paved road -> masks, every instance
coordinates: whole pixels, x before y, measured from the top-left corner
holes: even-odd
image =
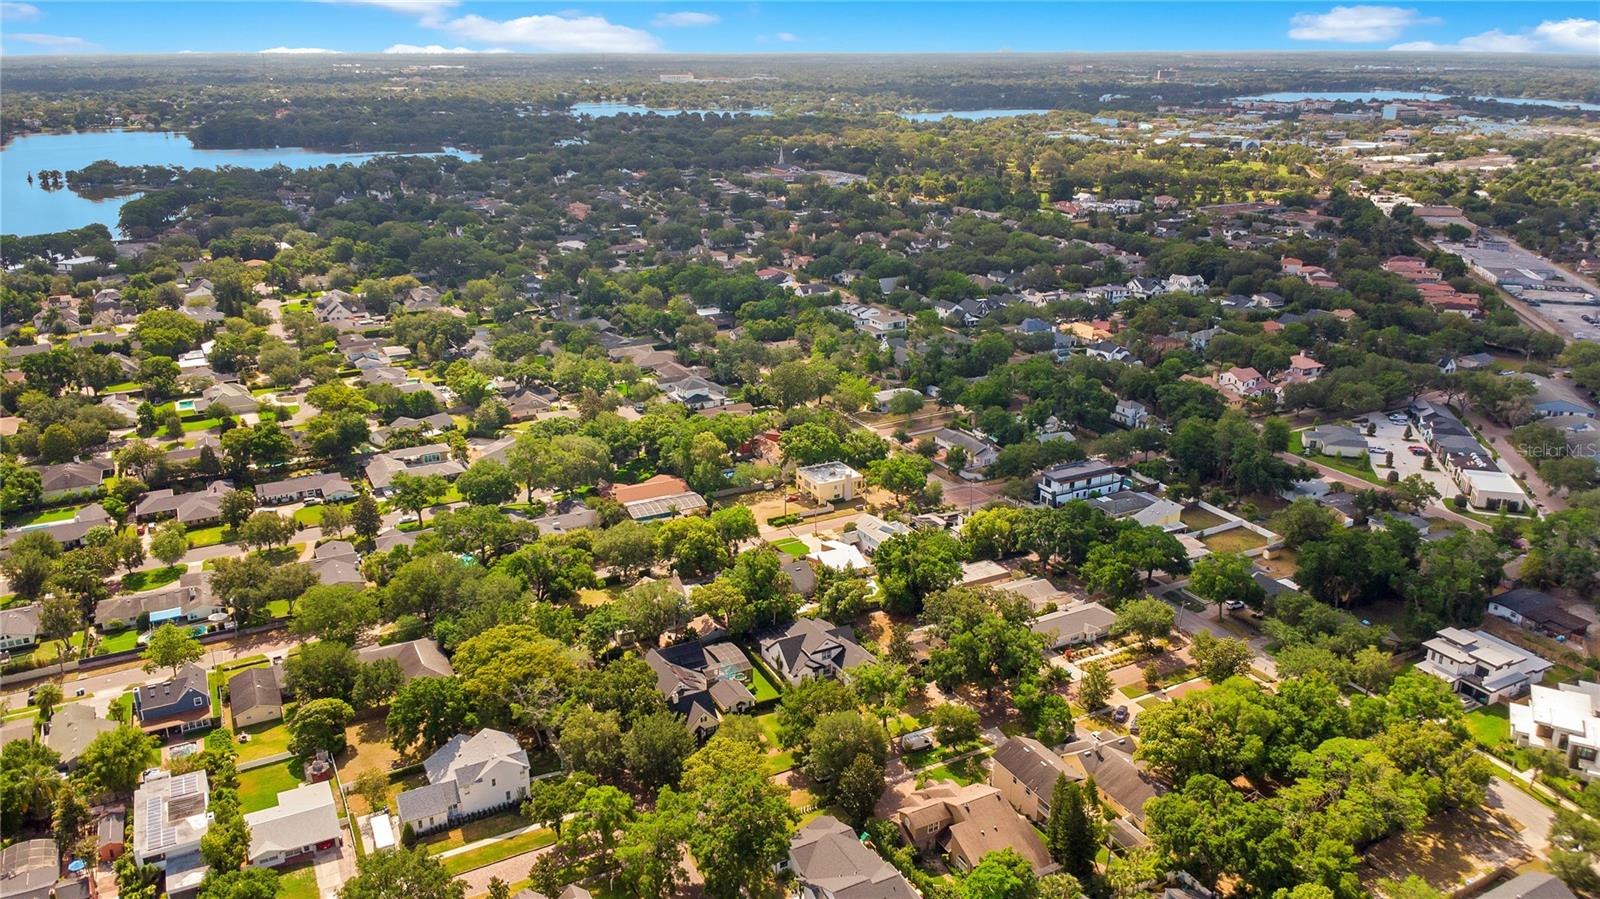
[[[124,665],[81,673],[69,671],[60,683],[64,692],[70,699],[78,689],[86,690],[86,699],[99,713],[105,714],[113,702],[130,688],[164,676],[160,671],[154,675],[144,672],[139,662],[135,660]],[[279,632],[270,632],[227,643],[210,644],[201,663],[206,667],[252,655],[281,653],[302,642],[302,638]],[[27,686],[3,695],[0,699],[15,710],[26,706]]]
[[[1543,856],[1549,847],[1549,838],[1555,815],[1547,806],[1503,778],[1496,776],[1491,779],[1487,787],[1486,806],[1504,814],[1522,827],[1520,837],[1534,855]]]

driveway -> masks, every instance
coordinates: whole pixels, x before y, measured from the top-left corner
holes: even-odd
[[[314,861],[314,869],[319,895],[325,899],[334,899],[345,882],[354,876],[355,871],[354,852],[349,842],[350,836],[347,832],[345,842],[338,850],[328,850],[318,853]]]

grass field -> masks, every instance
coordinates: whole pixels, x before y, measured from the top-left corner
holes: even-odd
[[[1224,518],[1204,509],[1197,507],[1183,509],[1180,518],[1181,522],[1193,530],[1202,530],[1220,525],[1226,522]]]
[[[443,859],[442,864],[451,875],[457,875],[508,858],[553,844],[556,838],[554,832],[545,828],[540,828],[469,851]]]
[[[1215,553],[1233,553],[1246,552],[1266,545],[1267,540],[1259,534],[1241,526],[1202,538],[1201,542]]]
[[[952,780],[962,785],[969,785],[984,780],[988,774],[982,765],[982,760],[988,756],[986,754],[931,768],[922,773],[928,781]]]
[[[137,648],[138,631],[134,628],[128,628],[121,631],[102,637],[98,645],[99,654],[106,654],[131,650]]]
[[[944,761],[948,759],[980,748],[983,743],[982,738],[949,746],[939,745],[909,753],[903,756],[902,760],[908,769],[915,771]]]
[[[183,562],[174,565],[160,568],[131,572],[122,578],[122,587],[124,592],[140,592],[169,584],[178,580],[187,571],[187,567]]]
[[[7,526],[12,528],[72,521],[75,517],[80,506],[72,505],[37,512],[20,516],[7,522]]]
[[[235,538],[232,529],[219,525],[211,527],[193,529],[188,532],[189,544],[191,548],[198,548],[215,545],[230,541]]]
[[[505,833],[526,826],[531,823],[516,810],[508,810],[420,838],[417,843],[426,847],[429,854],[433,855]]]
[[[797,558],[802,557],[810,551],[802,541],[792,537],[787,537],[772,543],[773,548]]]
[[[277,793],[300,785],[299,762],[292,759],[284,762],[239,773],[239,795],[241,810],[246,813],[272,807],[277,804]]]
[[[791,770],[795,766],[794,752],[782,750],[777,735],[777,716],[775,712],[759,716],[755,719],[762,730],[764,742],[767,752],[767,774],[774,775]]]
[[[307,862],[280,872],[278,894],[279,899],[320,899],[320,893],[317,886],[314,863]]]
[[[288,751],[290,736],[289,729],[283,720],[244,728],[240,733],[249,735],[250,741],[237,745],[239,762],[246,762],[271,756]],[[284,713],[288,714],[287,707]]]
[[[780,695],[780,691],[759,667],[752,666],[750,689],[758,705],[777,700]]]
[[[1482,707],[1463,716],[1463,722],[1476,741],[1488,748],[1508,742],[1510,738],[1508,707],[1502,703],[1492,706]]]

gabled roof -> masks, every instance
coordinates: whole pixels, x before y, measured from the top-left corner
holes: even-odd
[[[302,847],[339,838],[340,826],[330,785],[319,781],[277,793],[278,803],[273,807],[248,813],[244,817],[250,832],[249,858],[253,860],[279,853],[297,850]]]
[[[798,829],[791,839],[790,866],[800,883],[835,899],[916,899],[917,894],[896,868],[860,841],[849,827],[831,816],[823,815]]]
[[[227,682],[229,703],[236,717],[258,707],[282,707],[282,695],[276,671],[269,667],[259,667],[246,670],[236,675]]]
[[[407,681],[417,677],[437,677],[452,676],[454,672],[450,662],[445,658],[436,641],[428,638],[401,643],[364,647],[355,651],[359,662],[368,663],[379,659],[392,658],[399,663]]]
[[[1003,769],[1031,790],[1036,795],[1049,798],[1058,779],[1063,776],[1071,777],[1071,771],[1058,755],[1034,738],[1020,736],[1009,739],[994,752],[992,759],[997,768]]]

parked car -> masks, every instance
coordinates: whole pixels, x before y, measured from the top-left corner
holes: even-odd
[[[1411,454],[1418,457],[1427,456],[1429,452],[1426,447],[1419,445],[1412,445],[1407,448]]]
[[[1113,720],[1118,723],[1122,723],[1127,721],[1129,717],[1129,711],[1127,706],[1117,706],[1114,710],[1112,716]]]
[[[1242,601],[1238,600],[1229,600],[1224,603],[1225,608],[1232,611],[1237,611],[1245,608],[1246,604]]]
[[[931,748],[934,744],[932,728],[924,728],[903,735],[900,740],[902,750],[910,752]]]

